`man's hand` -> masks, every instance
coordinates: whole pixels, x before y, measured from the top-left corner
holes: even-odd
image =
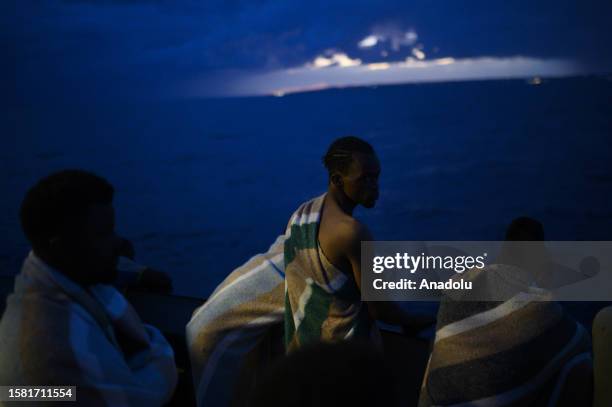
[[[146,268],[139,273],[139,277],[136,285],[130,288],[142,291],[149,291],[159,293],[171,293],[173,289],[172,279],[170,277],[167,273],[149,268]]]
[[[373,301],[367,303],[368,310],[372,318],[378,320],[391,324],[403,326],[405,331],[410,330],[418,331],[435,323],[435,318],[431,316],[414,314],[408,312],[393,301],[379,302]],[[365,226],[355,222],[353,227],[346,240],[348,243],[346,249],[347,257],[351,264],[355,280],[361,291],[361,242],[374,240],[373,236]]]
[[[135,250],[133,245],[130,240],[121,237],[120,240],[121,240],[121,244],[119,250],[119,256],[125,257],[134,260],[135,256]]]
[[[147,267],[137,273],[130,271],[124,274],[128,276],[123,278],[123,286],[128,289],[138,291],[146,291],[158,293],[171,293],[173,289],[172,279],[170,277],[167,273]],[[119,248],[119,256],[124,257],[133,261],[135,256],[135,250],[131,241],[125,238],[121,238],[121,244]],[[132,272],[134,277],[129,277]]]

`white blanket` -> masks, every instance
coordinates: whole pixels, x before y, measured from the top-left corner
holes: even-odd
[[[25,260],[21,273],[16,277],[14,293],[7,298],[7,307],[0,323],[0,385],[76,385],[77,406],[160,406],[170,399],[176,386],[177,375],[172,348],[156,328],[143,324],[134,309],[116,289],[109,285],[96,285],[87,290],[47,265],[32,253]]]

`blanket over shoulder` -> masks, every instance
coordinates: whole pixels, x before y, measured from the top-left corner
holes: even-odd
[[[262,340],[273,327],[282,327],[284,307],[284,277],[283,250],[285,237],[281,234],[265,253],[255,255],[244,264],[231,272],[212,294],[205,304],[196,310],[186,328],[186,334],[192,369],[197,406],[227,406],[237,402],[235,388],[239,380],[250,381],[256,369],[248,356],[257,352]]]
[[[154,327],[143,324],[136,312],[123,296],[111,285],[95,285],[86,290],[46,264],[31,252],[25,261],[20,274],[16,276],[14,292],[7,298],[7,307],[0,323],[0,383],[4,385],[67,385],[76,386],[77,405],[92,406],[160,406],[170,399],[176,386],[177,376],[173,350],[161,333]]]
[[[318,240],[318,231],[326,193],[301,205],[294,213],[290,220],[285,234],[286,238],[284,253],[286,294],[285,299],[285,341],[287,353],[304,346],[321,341],[334,341],[356,339],[369,340],[380,346],[380,334],[376,325],[370,318],[366,305],[361,301],[361,294],[353,275],[342,271],[335,267],[327,258],[320,247]]]
[[[504,301],[476,301],[454,293],[444,296],[439,309],[435,340],[422,387],[419,406],[522,406],[557,405],[565,381],[572,370],[583,363],[591,365],[590,340],[584,328],[565,314],[560,304],[553,301],[549,291],[533,286],[525,286],[526,274],[516,267],[507,265],[492,265],[482,270],[471,270],[462,277],[496,293],[497,299],[501,295],[508,299]]]

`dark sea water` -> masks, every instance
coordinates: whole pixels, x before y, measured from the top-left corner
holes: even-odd
[[[234,268],[265,248],[283,231],[291,213],[302,202],[326,190],[326,175],[320,160],[331,140],[350,133],[368,139],[379,153],[382,165],[380,201],[375,209],[356,211],[378,240],[501,240],[508,221],[523,214],[542,220],[548,240],[612,240],[612,79],[603,77],[584,78],[546,80],[538,87],[521,80],[429,84],[336,90],[277,97],[103,104],[84,101],[74,105],[19,106],[10,111],[11,120],[3,124],[3,147],[0,151],[0,274],[16,274],[29,247],[18,226],[18,206],[29,185],[53,171],[70,167],[86,168],[104,176],[116,186],[117,231],[134,242],[138,261],[171,273],[179,294],[206,296]]]

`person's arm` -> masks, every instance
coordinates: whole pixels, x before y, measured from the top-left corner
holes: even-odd
[[[171,398],[177,383],[177,373],[173,350],[160,331],[147,325],[143,326],[146,337],[146,344],[141,342],[140,348],[128,357],[114,344],[96,319],[83,308],[65,300],[59,301],[43,297],[31,296],[23,307],[29,313],[25,317],[30,323],[22,325],[19,358],[21,372],[14,375],[20,381],[14,384],[76,386],[77,405],[101,407],[114,406],[161,406]]]
[[[117,269],[117,277],[114,284],[118,289],[125,292],[126,290],[149,291],[157,293],[171,293],[173,288],[172,280],[168,274],[134,262],[135,254],[135,250],[133,244],[127,239],[121,238],[122,243],[119,250],[119,263]]]
[[[421,315],[411,314],[399,306],[396,302],[390,301],[373,301],[367,303],[368,309],[371,316],[375,319],[390,324],[405,326],[415,329],[424,328],[434,323],[435,319],[426,315]],[[361,241],[373,241],[374,239],[370,232],[365,226],[356,223],[348,230],[347,241],[347,257],[350,262],[356,282],[361,291]]]

